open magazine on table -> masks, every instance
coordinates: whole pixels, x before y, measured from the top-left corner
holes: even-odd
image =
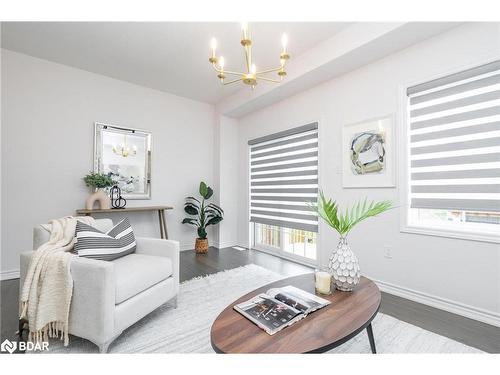
[[[235,305],[234,309],[241,314],[271,335],[292,324],[303,318],[312,312],[330,304],[330,301],[327,300],[293,286],[284,286],[286,287],[269,289],[265,294],[260,294],[253,298],[245,302]]]

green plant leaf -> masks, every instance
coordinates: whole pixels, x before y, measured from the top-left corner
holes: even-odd
[[[208,187],[205,182],[201,181],[199,187],[199,192],[201,196],[205,198],[205,195],[206,197],[208,191]]]
[[[209,199],[212,197],[214,192],[213,193],[212,187],[211,189],[208,185],[207,188],[207,192],[205,196],[203,197],[208,200]]]
[[[111,174],[90,173],[83,178],[83,179],[86,184],[86,186],[90,187],[99,188],[104,188],[113,186],[117,183],[111,178]]]
[[[392,208],[393,208],[392,202],[388,201],[374,202],[368,203],[366,198],[357,202],[351,207],[347,207],[343,213],[339,210],[337,203],[331,199],[327,199],[324,195],[322,191],[320,191],[318,202],[309,205],[326,223],[338,232],[341,236],[345,236],[360,222],[370,217],[376,216]]]
[[[217,204],[211,203],[206,206],[217,211],[221,213],[221,216],[224,212],[223,209],[216,205]]]
[[[223,216],[221,215],[216,211],[213,211],[211,210],[206,212],[207,214],[206,216],[209,218],[218,216],[221,217]]]
[[[190,214],[191,215],[198,215],[199,211],[198,209],[191,205],[185,205],[184,209],[186,213]]]
[[[188,224],[195,225],[196,227],[197,223],[197,220],[192,218],[184,218],[182,222],[182,224]]]
[[[190,201],[186,201],[185,206],[190,206],[194,208],[198,211],[200,210],[200,207],[198,203]]]
[[[223,218],[219,216],[215,216],[211,218],[210,218],[207,223],[206,225],[208,226],[209,225],[213,225],[218,224],[221,220],[222,222]]]

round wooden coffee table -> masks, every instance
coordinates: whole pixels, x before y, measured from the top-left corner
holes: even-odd
[[[243,296],[226,307],[215,320],[211,329],[211,344],[214,350],[219,353],[315,353],[328,351],[351,339],[366,328],[372,352],[376,353],[375,343],[371,323],[379,310],[381,299],[381,295],[377,285],[363,276],[353,292],[346,292],[336,291],[330,296],[322,296],[333,303],[310,314],[305,318],[271,336],[234,310],[233,306],[266,291],[271,288],[292,285],[314,294],[314,274],[306,274],[280,280],[257,289]]]

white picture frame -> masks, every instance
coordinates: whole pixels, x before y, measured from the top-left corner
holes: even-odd
[[[343,188],[369,188],[392,187],[396,187],[394,134],[395,114],[390,114],[385,116],[366,120],[359,122],[345,125],[342,130],[342,184]],[[359,149],[366,150],[360,152]]]

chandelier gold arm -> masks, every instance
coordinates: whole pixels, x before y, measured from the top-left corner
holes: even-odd
[[[225,70],[220,70],[222,69],[217,68],[215,64],[212,64],[212,65],[214,69],[217,73],[222,73],[227,74],[238,75],[243,76],[245,73],[238,72]]]
[[[235,79],[227,82],[223,82],[223,85],[227,85],[241,81],[242,81],[242,78],[237,78],[239,79]]]
[[[261,79],[262,80],[271,82],[275,83],[279,83],[282,81],[278,80],[269,78],[261,76],[258,76],[257,74],[257,80]]]
[[[284,68],[285,67],[280,66],[280,67],[269,69],[261,71],[256,72],[257,75],[269,73],[278,71]]]

